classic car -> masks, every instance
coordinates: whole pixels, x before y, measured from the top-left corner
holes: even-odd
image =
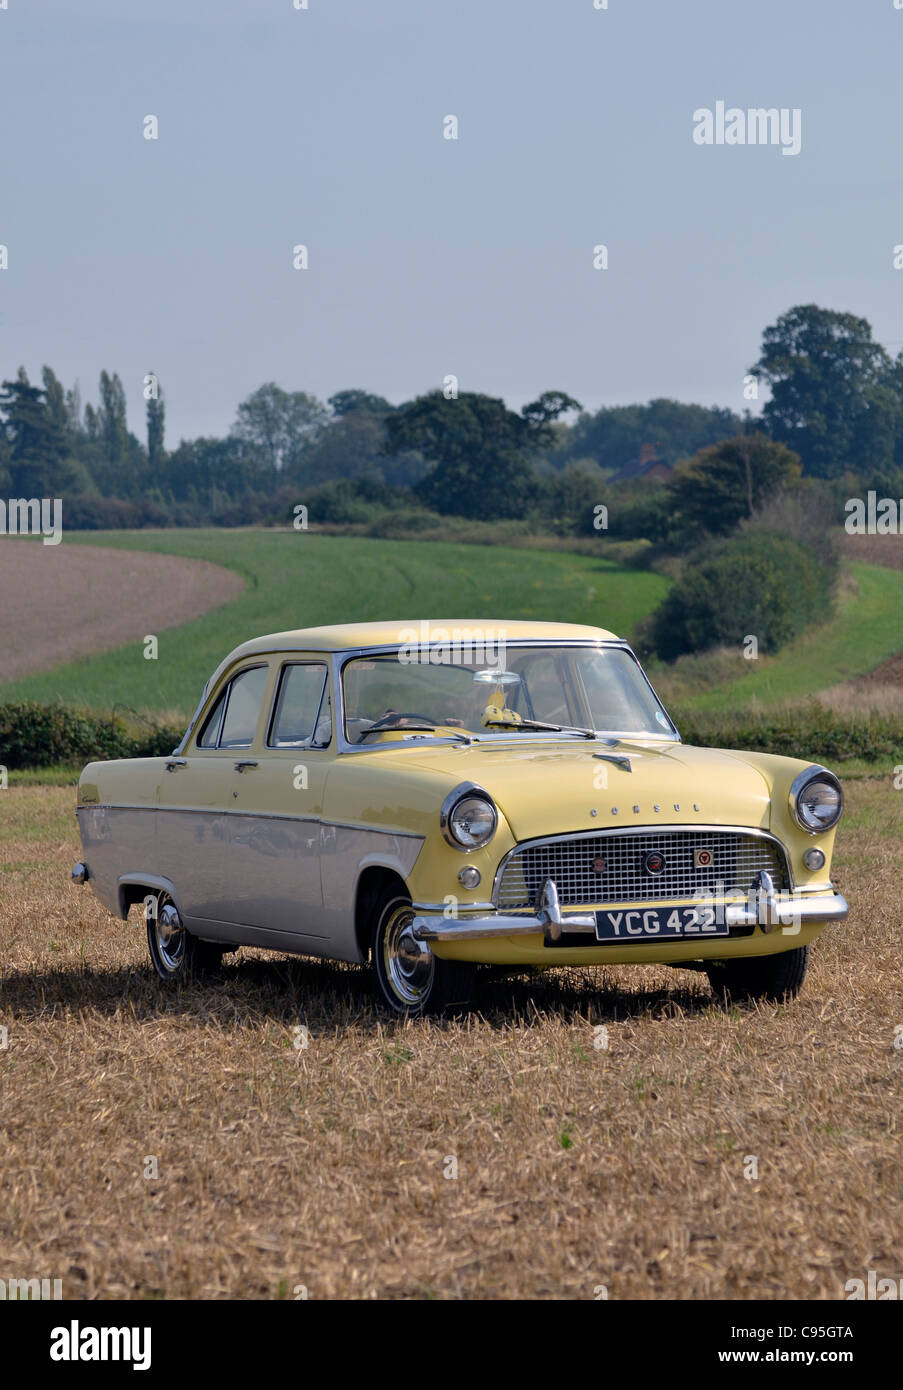
[[[652,962],[705,971],[714,989],[734,997],[781,999],[799,992],[812,943],[827,923],[846,917],[847,905],[830,880],[831,851],[844,800],[838,778],[818,764],[762,753],[685,746],[628,644],[607,630],[553,622],[457,622],[320,627],[260,637],[237,646],[213,673],[184,737],[170,757],[90,763],[79,778],[77,812],[84,854],[72,878],[90,883],[105,907],[124,918],[143,902],[151,961],[161,980],[177,983],[214,968],[240,944],[351,962],[370,962],[383,1001],[398,1014],[419,1014],[467,1004],[477,967],[605,966]]]

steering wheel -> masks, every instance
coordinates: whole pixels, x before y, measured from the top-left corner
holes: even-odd
[[[366,732],[366,734],[379,731],[384,727],[388,727],[399,724],[401,720],[413,720],[433,727],[437,727],[437,721],[430,717],[414,712],[390,712],[374,722]]]

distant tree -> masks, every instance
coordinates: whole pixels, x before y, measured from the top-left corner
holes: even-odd
[[[318,485],[328,479],[364,479],[393,488],[413,486],[424,475],[425,467],[422,458],[414,450],[386,455],[386,418],[396,408],[383,398],[360,390],[348,390],[337,393],[328,400],[333,415],[291,473],[292,480],[303,486]]]
[[[162,390],[158,383],[156,396],[151,396],[146,402],[147,452],[149,473],[152,480],[159,479],[165,455],[165,406]]]
[[[381,481],[384,477],[382,466],[385,431],[384,419],[366,409],[356,409],[338,417],[328,424],[291,472],[291,479],[301,484],[316,484],[333,479],[370,477]]]
[[[591,459],[570,461],[562,470],[555,470],[542,478],[547,501],[546,510],[553,523],[562,531],[572,531],[583,534],[592,534],[594,530],[595,507],[606,500],[606,476]]]
[[[256,470],[253,462],[247,456],[245,445],[237,438],[231,436],[224,439],[203,437],[181,442],[175,450],[163,456],[159,474],[159,484],[162,496],[178,503],[192,502],[215,518],[224,505],[249,493],[266,491],[271,481],[268,467]]]
[[[732,531],[743,518],[750,517],[779,492],[797,482],[801,472],[799,457],[784,445],[759,432],[741,435],[700,451],[693,459],[679,466],[668,485],[676,527],[694,539],[700,529],[717,536]]]
[[[522,408],[521,415],[531,431],[533,447],[538,450],[552,443],[555,437],[550,426],[564,414],[581,409],[580,403],[564,392],[551,390],[542,393],[537,399]]]
[[[65,400],[68,419],[68,426],[71,437],[77,440],[84,431],[80,386],[77,381],[65,394]]]
[[[67,453],[71,451],[72,441],[72,423],[66,403],[66,394],[62,385],[51,368],[45,364],[42,370],[45,408],[52,427],[57,433]]]
[[[274,481],[281,472],[296,468],[305,452],[318,437],[328,418],[326,409],[318,399],[304,392],[288,392],[271,382],[260,387],[239,405],[232,435],[243,443],[248,451],[257,454],[261,463],[271,471]]]
[[[385,398],[357,389],[347,389],[339,392],[328,398],[328,404],[334,416],[343,417],[352,412],[363,410],[377,416],[385,416],[395,408]]]
[[[880,471],[890,466],[901,418],[901,398],[890,358],[881,345],[873,341],[871,327],[866,319],[809,304],[792,308],[764,331],[760,358],[751,371],[767,383],[772,394],[763,411],[763,419],[772,437],[789,445],[800,455],[805,473],[822,478],[836,477],[845,471]]]
[[[736,435],[742,428],[741,417],[728,409],[689,404],[659,397],[645,404],[601,408],[596,414],[582,414],[562,440],[558,458],[553,461],[590,457],[606,472],[618,471],[638,456],[643,445],[653,444],[658,456],[672,467],[697,453],[700,449]]]
[[[76,483],[77,476],[64,426],[60,424],[55,386],[59,386],[52,372],[45,368],[45,380],[50,379],[54,399],[49,403],[46,388],[32,386],[24,367],[20,367],[15,380],[5,380],[0,387],[0,416],[5,445],[3,466],[12,495],[46,497],[62,494]]]
[[[102,369],[99,382],[99,404],[97,410],[86,417],[91,419],[92,432],[96,431],[92,470],[97,485],[104,496],[130,496],[135,490],[137,481],[127,422],[127,406],[124,388],[119,375]]]
[[[468,516],[510,517],[521,514],[536,495],[537,482],[531,459],[553,438],[551,424],[561,411],[580,407],[563,393],[547,393],[518,414],[509,410],[501,399],[467,391],[453,400],[437,390],[398,407],[388,418],[386,452],[391,455],[416,449],[432,467],[415,489],[424,502],[441,513]]]

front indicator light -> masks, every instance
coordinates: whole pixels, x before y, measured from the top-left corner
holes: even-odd
[[[824,852],[819,849],[815,848],[811,848],[803,854],[803,861],[806,868],[811,871],[817,871],[824,867],[826,861]]]

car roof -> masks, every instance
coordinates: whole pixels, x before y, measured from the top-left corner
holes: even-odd
[[[297,629],[260,636],[237,647],[229,656],[225,665],[248,656],[276,651],[311,651],[338,652],[363,648],[389,647],[411,643],[439,643],[452,641],[494,644],[500,639],[508,643],[526,639],[555,641],[570,640],[594,642],[620,640],[615,634],[605,629],[570,623],[481,619],[431,619],[370,622]]]

